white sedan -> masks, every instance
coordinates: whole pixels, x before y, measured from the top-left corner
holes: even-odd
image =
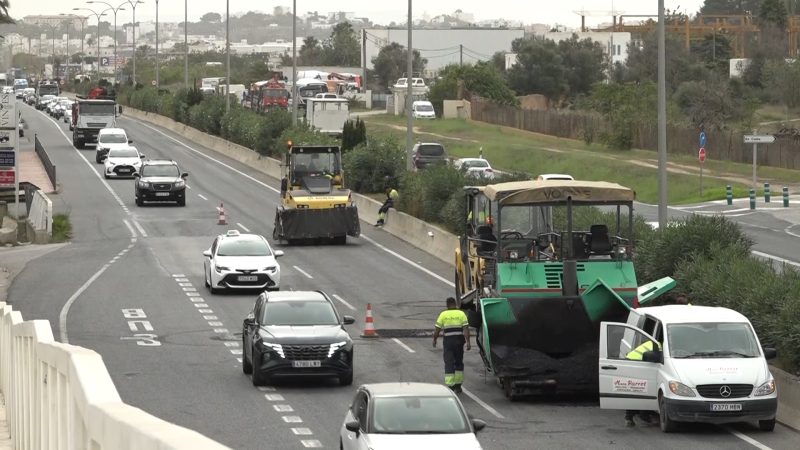
[[[482,158],[462,158],[454,161],[454,165],[457,169],[464,170],[469,175],[478,178],[486,178],[491,179],[495,178],[496,174],[494,170],[491,166],[488,161]]]
[[[347,413],[340,432],[340,448],[350,450],[371,450],[402,449],[431,450],[448,449],[469,450],[482,449],[475,434],[487,425],[483,420],[470,419],[456,394],[445,385],[425,383],[404,383],[388,383],[366,384],[359,387]]]
[[[213,242],[210,248],[203,252],[204,257],[204,284],[213,293],[228,289],[233,290],[278,290],[280,286],[280,265],[275,258],[283,256],[283,251],[279,250],[274,251],[263,236],[254,234],[242,234],[235,230],[229,230],[226,234],[218,236]]]
[[[135,173],[138,173],[145,155],[139,153],[135,147],[130,146],[126,148],[119,148],[110,150],[104,162],[104,174],[105,178],[118,177],[133,177]]]

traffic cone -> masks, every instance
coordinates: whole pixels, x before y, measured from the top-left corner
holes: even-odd
[[[361,335],[362,338],[367,338],[378,337],[377,331],[376,331],[373,320],[371,303],[367,303],[367,307],[365,325],[363,332]]]
[[[222,202],[221,203],[219,209],[219,214],[218,225],[227,225],[226,216],[225,217],[224,206]]]

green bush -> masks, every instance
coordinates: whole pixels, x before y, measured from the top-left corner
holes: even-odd
[[[406,157],[405,150],[396,138],[392,136],[371,138],[368,142],[360,144],[343,156],[343,164],[346,170],[345,179],[348,188],[361,193],[382,193],[388,178],[389,183],[397,186],[396,182],[405,169]]]
[[[189,110],[189,125],[202,131],[211,134],[220,136],[222,118],[225,113],[225,105],[223,97],[212,96],[207,98],[202,102],[193,106]]]
[[[270,151],[270,155],[279,156],[285,154],[287,148],[286,143],[291,140],[294,145],[321,145],[340,146],[340,141],[330,136],[311,129],[305,123],[299,123],[294,127],[288,127],[281,132],[277,141],[275,144],[275,148]]]
[[[366,127],[365,123],[358,116],[355,122],[351,120],[346,121],[343,128],[342,141],[342,153],[346,152],[354,148],[367,140]]]
[[[71,238],[72,230],[71,223],[69,219],[69,214],[53,214],[52,231],[52,237],[51,242],[55,243],[64,242]]]
[[[745,235],[738,225],[721,216],[711,216],[691,215],[686,218],[654,232],[650,238],[641,242],[637,249],[636,259],[639,281],[646,283],[675,273],[679,264],[692,255],[699,257],[708,256],[712,248],[717,245],[721,248],[733,248],[741,258],[747,257],[754,241]]]

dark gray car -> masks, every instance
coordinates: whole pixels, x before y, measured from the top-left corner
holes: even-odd
[[[412,150],[412,161],[416,170],[421,170],[431,165],[442,165],[446,164],[448,160],[448,156],[443,145],[438,143],[417,143]]]

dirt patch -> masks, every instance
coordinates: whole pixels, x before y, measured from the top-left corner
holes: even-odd
[[[477,143],[481,143],[478,140],[466,139],[434,133],[421,131],[418,126],[415,126],[412,128],[415,134],[426,135],[436,137],[442,139],[466,142]],[[387,127],[393,129],[404,131],[408,128],[404,126],[388,124],[378,124],[378,125]]]

